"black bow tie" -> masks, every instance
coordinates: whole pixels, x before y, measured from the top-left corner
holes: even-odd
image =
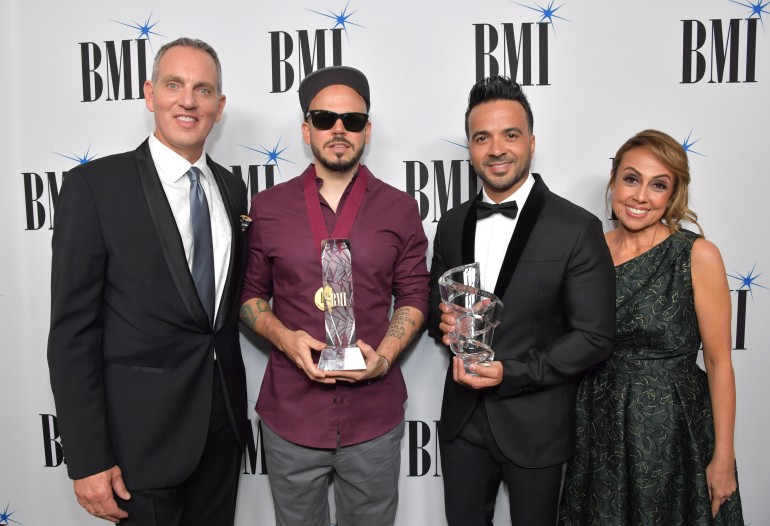
[[[518,209],[517,205],[515,201],[500,203],[502,204],[493,204],[482,201],[478,201],[476,204],[476,208],[477,220],[485,219],[497,213],[499,213],[510,219],[515,219],[517,215]]]

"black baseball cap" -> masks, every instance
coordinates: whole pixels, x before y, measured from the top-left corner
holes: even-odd
[[[299,98],[303,114],[307,113],[311,101],[319,91],[329,86],[338,84],[347,86],[359,93],[365,100],[367,111],[368,113],[370,106],[370,97],[368,80],[362,72],[354,68],[346,66],[332,66],[319,69],[306,76],[302,81],[299,87]]]

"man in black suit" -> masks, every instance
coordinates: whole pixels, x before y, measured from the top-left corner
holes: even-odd
[[[243,438],[247,421],[245,373],[239,345],[238,306],[245,252],[240,217],[246,210],[246,185],[205,154],[204,143],[226,104],[221,89],[221,67],[215,51],[203,41],[182,38],[161,47],[155,60],[152,79],[143,86],[147,109],[154,113],[155,132],[135,150],[95,160],[68,172],[57,205],[57,222],[53,237],[51,325],[48,348],[49,368],[67,466],[79,504],[94,516],[131,525],[224,525],[233,523]]]
[[[481,263],[483,289],[493,291],[504,303],[502,321],[494,333],[494,361],[470,366],[470,375],[458,357],[452,357],[445,385],[439,432],[444,482],[446,516],[450,526],[492,525],[495,501],[501,481],[507,484],[513,526],[555,525],[564,463],[571,456],[574,444],[574,402],[581,373],[609,355],[614,335],[614,272],[598,218],[549,191],[541,177],[528,171],[535,149],[532,112],[521,87],[507,78],[496,76],[481,80],[471,89],[466,117],[466,128],[472,165],[484,184],[481,194],[443,215],[437,227],[431,272],[431,331],[448,344],[447,334],[456,323],[449,308],[441,303],[437,280],[447,269],[476,261]]]

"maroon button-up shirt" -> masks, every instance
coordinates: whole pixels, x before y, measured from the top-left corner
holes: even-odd
[[[429,280],[426,259],[427,243],[415,199],[369,175],[364,198],[350,233],[357,337],[377,349],[389,326],[389,310],[407,306],[417,308],[427,319]],[[404,403],[407,397],[405,383],[397,363],[392,365],[390,373],[372,382],[324,384],[312,381],[281,352],[272,348],[256,408],[262,420],[284,439],[303,446],[332,449],[337,447],[338,432],[341,446],[360,443],[380,436],[398,425],[404,417]],[[250,214],[253,221],[249,229],[249,258],[243,287],[242,302],[255,298],[273,299],[272,311],[288,329],[305,331],[318,340],[325,341],[324,313],[315,306],[314,295],[323,283],[319,252],[315,247],[304,199],[302,180],[300,176],[253,196]],[[322,212],[329,233],[333,229],[337,216],[319,194]],[[345,190],[338,208],[342,212],[353,182]],[[316,179],[319,189],[323,181]]]

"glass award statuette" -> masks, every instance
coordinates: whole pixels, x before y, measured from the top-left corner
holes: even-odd
[[[494,359],[494,353],[491,347],[495,328],[500,323],[503,305],[502,301],[492,293],[480,289],[480,281],[479,262],[449,269],[439,279],[439,285],[442,301],[452,308],[455,319],[455,331],[449,333],[450,347],[453,353],[462,359],[466,372],[470,373],[469,368],[472,363],[485,363]]]
[[[438,282],[442,301],[447,304],[450,296],[454,293],[458,292],[460,288],[465,287],[469,290],[480,290],[480,263],[475,262],[470,264],[459,266],[448,270],[439,278]]]
[[[365,361],[362,353],[356,345],[353,286],[350,239],[334,238],[322,241],[321,257],[323,274],[323,286],[322,291],[325,319],[325,328],[327,348],[322,351],[318,364],[318,369],[327,371],[340,370],[361,370],[366,368]]]

